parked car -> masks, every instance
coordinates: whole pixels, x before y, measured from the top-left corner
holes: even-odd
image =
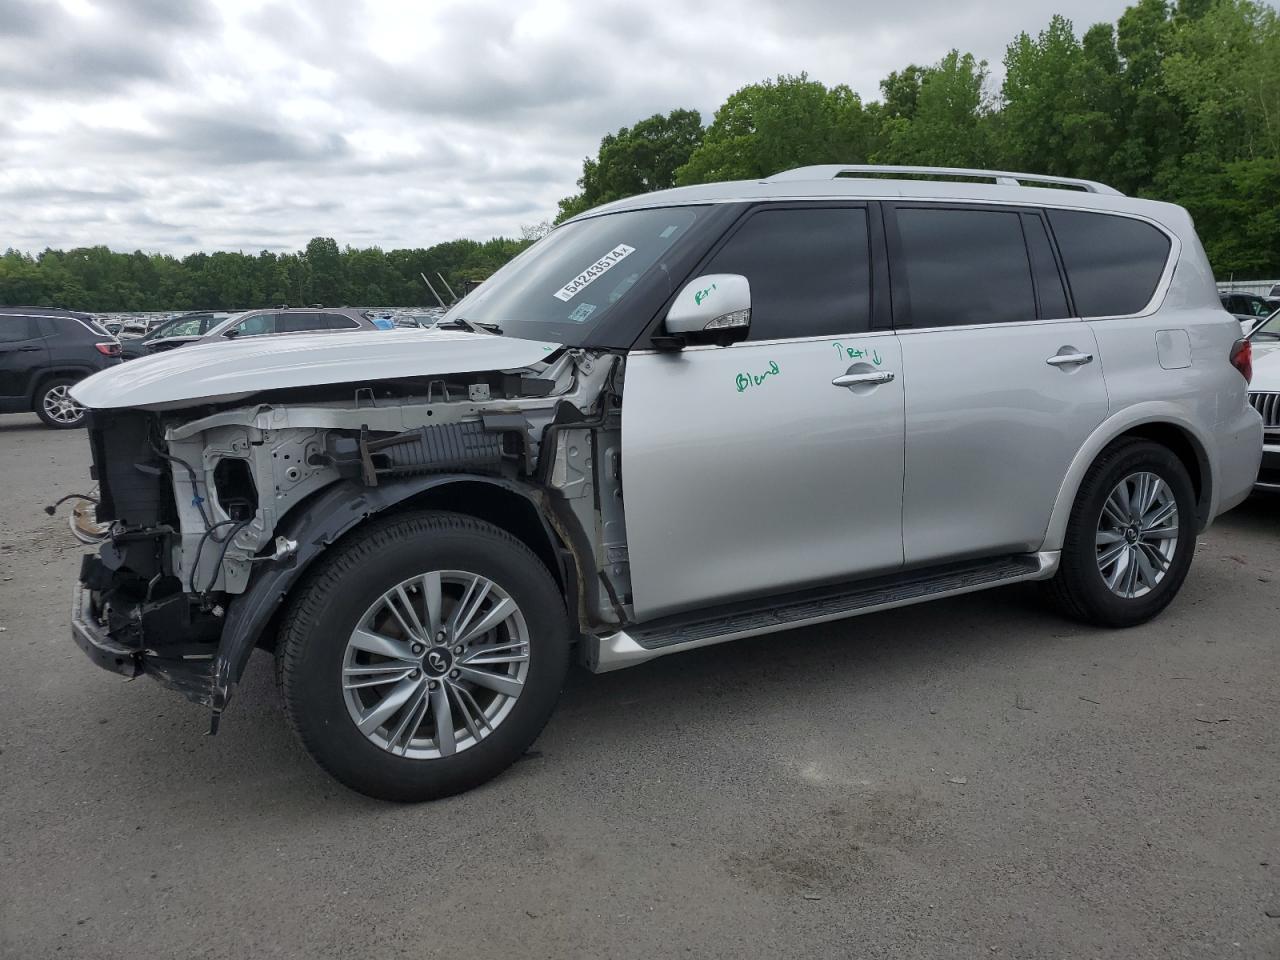
[[[70,396],[69,388],[87,376],[120,363],[120,344],[87,314],[46,307],[0,307],[0,413],[35,412],[47,426],[58,428],[74,428],[84,425],[86,410]]]
[[[304,333],[321,333],[366,331],[382,329],[364,311],[352,308],[332,308],[304,307],[300,308],[280,308],[248,311],[234,315],[210,328],[196,343],[216,343],[231,339]]]
[[[112,521],[114,541],[83,565],[71,631],[96,663],[125,675],[149,674],[211,708],[215,729],[255,647],[274,650],[287,714],[311,756],[343,783],[374,796],[415,801],[465,790],[496,775],[525,752],[552,713],[574,644],[589,669],[606,672],[693,648],[1011,583],[1037,580],[1071,617],[1112,629],[1146,622],[1172,602],[1189,570],[1199,532],[1250,493],[1262,453],[1262,421],[1248,400],[1250,344],[1222,308],[1188,212],[1087,181],[983,171],[822,165],[749,182],[710,184],[641,195],[600,207],[562,224],[453,307],[436,330],[252,339],[149,357],[78,385],[74,396],[90,409],[99,519]]]
[[[1280,309],[1276,310],[1251,333],[1253,376],[1249,397],[1251,403],[1263,418],[1264,432],[1262,460],[1255,489],[1267,491],[1280,491]]]
[[[234,315],[228,312],[202,311],[183,314],[165,321],[139,337],[122,340],[122,355],[126,360],[135,359],[142,356],[171,349],[197,341],[213,328]]]
[[[1223,308],[1234,315],[1240,322],[1243,334],[1247,335],[1264,319],[1276,309],[1266,298],[1255,294],[1241,293],[1223,293],[1219,295]]]
[[[416,314],[403,314],[395,317],[395,326],[413,328],[428,329],[435,327],[441,316],[437,314]]]

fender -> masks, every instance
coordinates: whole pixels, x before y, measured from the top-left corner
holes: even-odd
[[[557,546],[562,542],[548,523],[541,490],[530,485],[496,477],[454,473],[406,478],[369,487],[348,479],[328,487],[306,502],[306,509],[291,511],[274,532],[298,543],[295,553],[256,572],[246,591],[229,604],[213,670],[211,704],[213,711],[210,733],[217,730],[219,719],[242,675],[253,648],[294,585],[327,547],[369,518],[428,490],[461,481],[490,484],[525,497],[535,509],[550,543]]]
[[[1071,462],[1058,492],[1047,528],[1044,542],[1040,549],[1045,551],[1062,550],[1070,514],[1085,473],[1105,447],[1126,432],[1146,424],[1167,424],[1179,428],[1187,437],[1199,458],[1203,484],[1199,507],[1200,529],[1204,528],[1215,514],[1218,493],[1212,480],[1217,473],[1216,449],[1210,438],[1192,422],[1178,404],[1165,401],[1146,401],[1129,406],[1105,419],[1085,441]]]

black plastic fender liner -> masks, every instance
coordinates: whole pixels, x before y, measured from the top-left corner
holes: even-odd
[[[389,480],[373,488],[348,479],[323,490],[301,508],[287,515],[274,534],[297,542],[296,552],[280,561],[260,564],[244,593],[229,603],[213,671],[211,733],[217,730],[219,716],[229,702],[234,685],[239,682],[254,646],[295,583],[328,546],[369,518],[430,489],[460,482],[488,484],[516,494],[529,501],[540,519],[543,531],[557,556],[562,556],[566,546],[547,521],[544,492],[535,486],[502,478],[472,474],[440,474]],[[562,571],[572,596],[576,591],[577,571],[568,563]]]

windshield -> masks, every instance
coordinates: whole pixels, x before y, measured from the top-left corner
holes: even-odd
[[[452,308],[440,322],[465,321],[512,336],[578,345],[613,305],[625,299],[634,286],[690,228],[702,211],[697,207],[680,207],[630,211],[582,220],[561,226],[516,258]]]
[[[1250,339],[1280,340],[1280,310],[1276,310],[1269,315],[1267,319],[1260,324],[1250,335]]]

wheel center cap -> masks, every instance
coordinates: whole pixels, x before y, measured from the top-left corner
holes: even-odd
[[[429,676],[437,678],[446,675],[451,669],[453,665],[453,656],[450,650],[443,646],[437,646],[428,650],[422,659],[424,670]]]
[[[1139,538],[1139,532],[1137,527],[1132,526],[1126,529],[1125,534],[1126,541],[1131,544],[1133,544],[1137,542]]]

